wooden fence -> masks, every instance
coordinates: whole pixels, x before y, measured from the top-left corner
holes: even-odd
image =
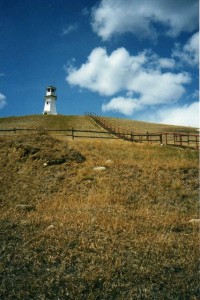
[[[199,135],[197,134],[185,133],[181,133],[165,132],[167,133],[162,133],[164,142],[167,145],[169,145],[173,144],[174,146],[189,147],[194,147],[198,149],[199,147]]]
[[[71,137],[72,139],[79,138],[87,138],[110,139],[121,139],[132,142],[139,142],[156,143],[190,148],[199,149],[199,135],[197,134],[170,132],[148,133],[150,132],[142,133],[138,133],[133,131],[129,131],[117,126],[113,125],[103,118],[92,113],[88,113],[87,116],[93,119],[97,124],[101,126],[105,131],[99,131],[83,129],[81,130],[72,128],[70,129],[56,129],[24,128],[20,128],[0,129],[0,135],[4,134],[4,135],[21,133],[34,132],[49,132],[49,133],[62,135],[66,137]]]
[[[45,133],[47,132],[52,134],[55,135],[61,135],[67,137],[71,137],[72,139],[79,138],[88,138],[116,139],[116,137],[112,136],[109,132],[105,131],[85,130],[84,129],[82,130],[72,128],[70,129],[47,129],[29,128],[12,128],[8,129],[0,129],[0,136],[3,135],[15,134],[22,133],[32,133],[36,132]]]
[[[135,142],[144,142],[153,143],[158,142],[161,144],[171,145],[175,146],[186,147],[192,148],[199,149],[199,135],[197,134],[186,133],[174,132],[168,132],[148,133],[150,132],[142,133],[138,133],[133,131],[129,131],[117,126],[115,126],[107,121],[107,120],[93,113],[87,113],[87,117],[88,116],[93,119],[96,123],[106,130],[111,134],[117,137],[128,141]]]

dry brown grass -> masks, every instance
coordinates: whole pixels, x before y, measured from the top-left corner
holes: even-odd
[[[74,131],[74,136],[79,138],[88,137],[97,137],[108,138],[109,136],[105,130],[98,125],[90,118],[86,116],[75,116],[53,115],[31,115],[33,116],[12,117],[0,118],[0,136],[11,135],[16,134],[20,135],[24,134],[38,132],[36,131],[43,132],[48,130],[48,132],[55,136],[68,136],[72,137],[72,128]],[[2,130],[12,130],[10,131],[4,131]],[[92,132],[86,132],[90,130]]]
[[[97,125],[90,117],[85,116],[81,116],[47,115],[31,115],[33,116],[10,117],[4,118],[0,118],[0,129],[21,128],[36,128],[51,129],[71,129],[72,127],[75,129],[101,130],[103,129]],[[148,133],[159,132],[188,132],[196,134],[198,133],[196,129],[191,127],[179,126],[167,125],[151,123],[144,122],[125,119],[116,118],[102,117],[104,119],[110,124],[114,126],[123,128],[124,130],[143,133],[150,132]]]
[[[199,270],[198,265],[199,254],[198,227],[189,223],[190,218],[198,218],[198,154],[194,151],[147,145],[137,145],[121,141],[78,140],[72,141],[57,141],[50,137],[41,135],[34,135],[23,137],[8,137],[0,140],[1,194],[1,276],[0,299],[7,299],[171,299],[198,299]],[[94,171],[92,167],[105,165],[108,159],[113,160],[103,172]],[[33,210],[17,210],[17,204],[33,205]],[[51,164],[43,165],[48,161],[55,161]],[[60,158],[64,159],[63,163],[58,164]]]
[[[120,127],[124,129],[124,130],[142,133],[146,133],[147,131],[150,133],[171,132],[190,133],[194,134],[198,134],[197,129],[192,127],[186,126],[179,126],[163,124],[159,124],[132,120],[117,118],[104,117],[101,119],[103,119],[113,126]]]

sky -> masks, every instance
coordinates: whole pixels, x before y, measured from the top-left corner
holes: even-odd
[[[88,112],[93,112],[99,115],[145,121],[150,122],[198,127],[199,123],[199,20],[199,5],[198,0],[61,0],[0,0],[0,117],[42,114],[44,107],[44,98],[46,86],[55,85],[57,89],[57,110],[60,115],[82,115]]]

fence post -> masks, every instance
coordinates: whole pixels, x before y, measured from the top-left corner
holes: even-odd
[[[16,128],[13,129],[14,133],[15,135],[16,133]]]
[[[133,135],[133,131],[131,131],[131,139],[132,143],[134,140]]]
[[[160,144],[163,144],[163,141],[162,134],[160,134]]]
[[[72,138],[74,141],[74,129],[72,127]]]
[[[180,135],[180,146],[182,146],[182,135]]]
[[[147,136],[147,140],[149,143],[149,135],[148,131],[146,132]]]
[[[166,133],[166,146],[168,143],[168,133]]]

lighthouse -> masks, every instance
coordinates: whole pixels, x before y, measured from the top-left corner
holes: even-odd
[[[46,89],[46,94],[44,98],[45,98],[45,103],[43,113],[44,114],[57,115],[56,106],[56,102],[57,98],[56,93],[56,87],[52,86],[48,86]]]

